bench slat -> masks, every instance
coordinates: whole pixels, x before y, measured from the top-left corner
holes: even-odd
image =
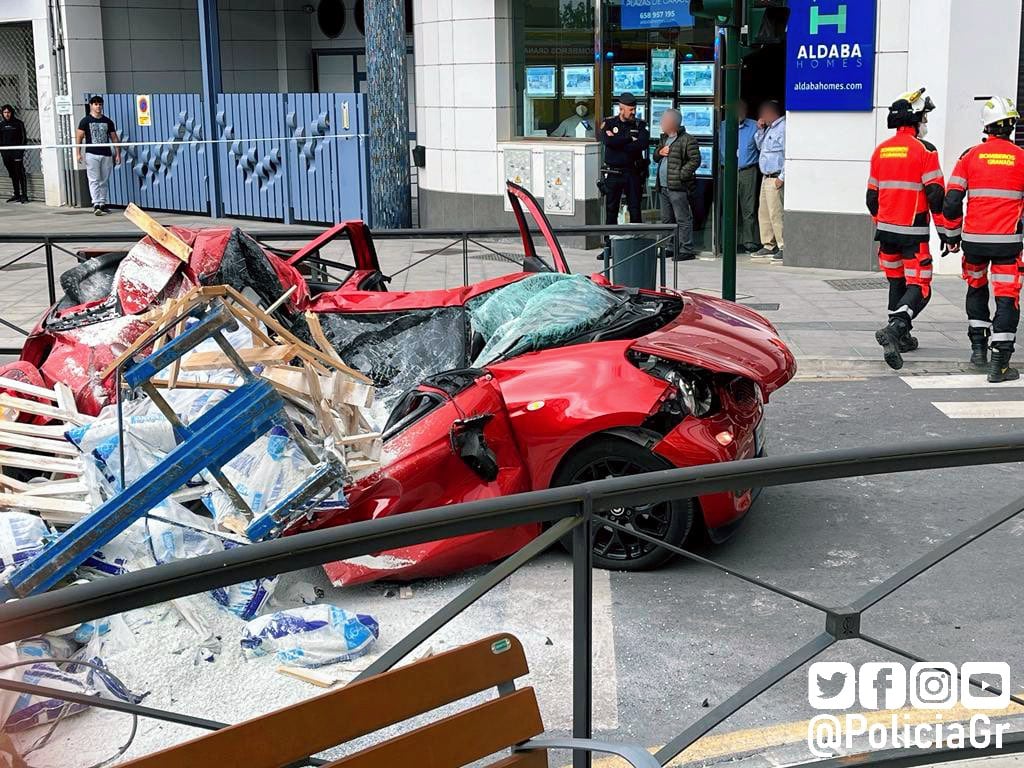
[[[543,728],[534,690],[530,688],[524,688],[506,696],[500,697],[424,726],[329,764],[329,768],[395,768],[399,766],[415,766],[419,768],[458,768],[499,752],[542,732]]]
[[[179,768],[183,766],[216,765],[221,768],[280,768],[329,748],[387,727],[528,674],[528,668],[523,647],[518,639],[508,634],[500,634],[422,660],[368,679],[123,764],[132,768]]]

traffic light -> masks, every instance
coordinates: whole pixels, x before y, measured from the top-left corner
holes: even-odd
[[[746,46],[750,47],[781,43],[785,41],[786,30],[790,13],[787,0],[744,0],[744,16],[742,23],[746,28]]]
[[[694,17],[713,19],[720,26],[730,23],[739,24],[739,19],[732,18],[736,3],[732,0],[690,0],[690,12]],[[746,3],[751,0],[742,0]]]

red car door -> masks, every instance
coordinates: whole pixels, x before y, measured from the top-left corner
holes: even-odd
[[[500,389],[491,375],[483,371],[455,371],[428,378],[423,384],[406,394],[396,406],[385,432],[383,470],[352,488],[349,495],[351,507],[345,521],[369,519],[420,509],[529,491],[529,475],[516,444]],[[404,580],[435,576],[484,564],[511,555],[539,533],[539,525],[529,525],[510,529],[474,534],[394,550],[325,566],[330,579],[338,586],[385,578]]]

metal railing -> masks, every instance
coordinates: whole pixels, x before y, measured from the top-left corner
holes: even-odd
[[[894,447],[842,449],[660,471],[418,511],[306,533],[167,564],[116,577],[73,586],[0,606],[0,644],[161,602],[249,580],[450,537],[536,523],[550,524],[548,529],[521,550],[493,568],[374,661],[357,679],[388,671],[433,634],[518,569],[571,532],[573,583],[573,737],[591,738],[593,637],[592,546],[595,526],[608,526],[822,613],[824,621],[820,632],[674,736],[655,755],[664,766],[729,716],[836,643],[855,638],[913,661],[924,661],[920,655],[861,631],[862,613],[947,558],[1024,511],[1024,496],[981,518],[843,606],[819,602],[745,572],[656,539],[604,516],[613,509],[722,492],[852,477],[1024,461],[1024,433],[1006,436],[906,443]],[[0,689],[64,700],[208,730],[220,729],[226,724],[188,715],[0,678]],[[865,763],[902,767],[989,754],[991,749],[939,749],[899,750],[842,757],[842,765]],[[1024,751],[1024,734],[1004,739],[1003,754]],[[574,768],[590,766],[589,754],[575,753]],[[325,761],[309,758],[308,764],[321,765]]]
[[[69,246],[112,245],[135,243],[143,236],[137,231],[123,231],[67,233],[55,235],[43,233],[0,233],[0,246],[7,244],[26,244],[34,247],[0,264],[0,274],[42,250],[45,260],[47,295],[49,307],[57,302],[59,291],[59,276],[55,271],[55,255],[62,254],[80,261],[78,253]],[[481,241],[488,238],[518,240],[521,234],[517,228],[492,229],[482,228],[447,229],[420,229],[373,230],[374,241],[397,240],[440,240],[448,242],[386,277],[392,278],[433,258],[455,251],[461,254],[463,286],[470,284],[471,245],[515,265],[521,265],[521,258],[494,248]],[[620,226],[589,225],[557,228],[555,237],[584,236],[605,238],[617,234],[647,234],[655,236],[655,242],[618,262],[618,267],[654,248],[659,262],[660,285],[667,286],[669,254],[677,253],[678,226],[659,224],[632,224]],[[271,244],[286,242],[306,243],[322,229],[307,228],[245,229],[246,233],[272,251],[279,251]],[[331,271],[351,269],[354,265],[318,256],[306,260],[323,277],[339,281],[345,276]],[[0,316],[1,325],[25,337],[29,336],[29,331]],[[609,277],[612,272],[608,248],[605,248],[601,274]],[[18,355],[20,347],[0,346],[0,355]],[[673,260],[672,288],[678,289],[678,263]]]

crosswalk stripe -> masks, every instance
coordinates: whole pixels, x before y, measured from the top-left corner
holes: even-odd
[[[960,389],[989,388],[1000,389],[1024,387],[1024,379],[1019,379],[1012,381],[1000,383],[989,383],[986,379],[984,374],[954,374],[950,375],[905,376],[900,378],[912,389],[932,390],[937,389]]]
[[[1024,418],[1024,401],[991,401],[987,402],[932,402],[934,406],[948,417],[952,419],[1011,419]]]

